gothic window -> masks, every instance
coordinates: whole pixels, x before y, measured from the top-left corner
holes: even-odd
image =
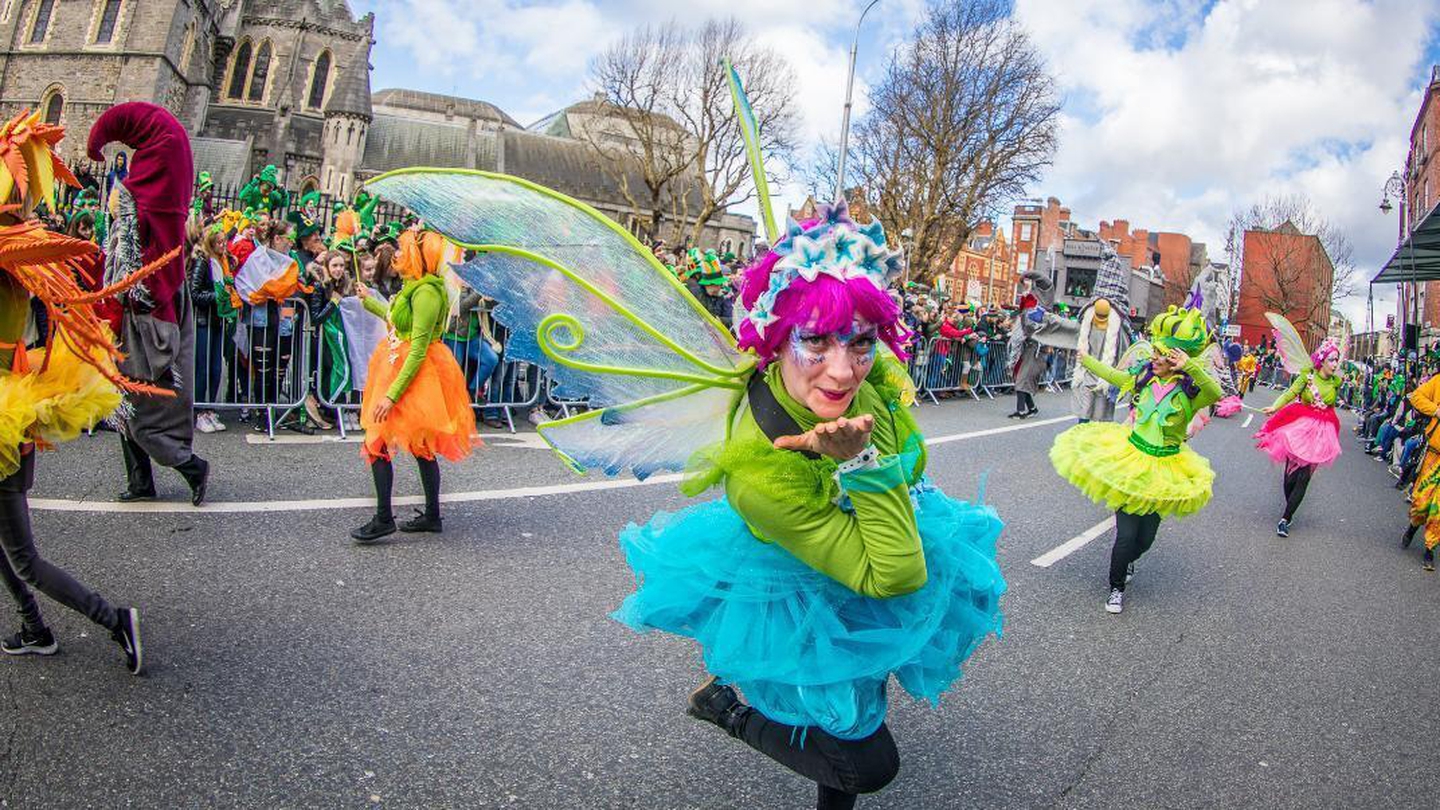
[[[44,42],[47,32],[49,23],[53,12],[54,0],[39,0],[31,30],[29,40],[29,44],[38,44]]]
[[[107,44],[111,42],[114,36],[116,25],[121,4],[121,0],[105,0],[96,35],[95,43],[100,44]]]
[[[252,52],[252,45],[247,39],[237,48],[232,66],[231,79],[228,90],[227,96],[234,99],[243,99],[245,85],[248,75]]]
[[[47,124],[59,124],[62,116],[64,104],[63,95],[58,89],[49,96],[44,108],[44,119]]]
[[[331,63],[330,51],[322,51],[315,63],[310,87],[308,105],[313,108],[319,108],[323,105]]]
[[[256,57],[252,76],[249,83],[248,97],[249,101],[259,101],[263,100],[271,57],[272,50],[270,42],[266,41],[261,46]]]
[[[179,68],[182,74],[188,73],[194,50],[196,35],[196,23],[193,21],[186,26],[186,32],[182,46],[179,64]]]

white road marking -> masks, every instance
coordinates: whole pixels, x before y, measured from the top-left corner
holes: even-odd
[[[1251,424],[1254,418],[1254,414],[1253,413],[1247,414],[1247,416],[1243,424],[1242,423],[1242,428],[1248,428]]]
[[[1085,546],[1115,526],[1115,516],[1110,516],[1091,528],[1031,561],[1032,565],[1047,568]]]
[[[43,498],[30,498],[29,505],[33,510],[68,512],[148,514],[181,513],[249,513],[374,508],[373,497],[264,501],[210,502],[198,508],[181,501],[155,501],[131,503]],[[680,482],[681,474],[656,474],[643,481],[627,478],[491,490],[483,490],[442,494],[441,502],[456,503],[542,497]],[[1066,416],[989,429],[952,434],[927,439],[927,447],[1074,421],[1074,417]],[[394,505],[421,505],[424,499],[419,495],[394,498]],[[509,438],[503,435],[484,434],[485,440]],[[529,447],[535,443],[527,438],[521,446]],[[294,437],[305,440],[313,437]]]

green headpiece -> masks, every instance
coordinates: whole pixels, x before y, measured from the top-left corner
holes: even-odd
[[[1152,320],[1149,330],[1152,343],[1163,350],[1178,349],[1193,357],[1198,355],[1210,344],[1211,336],[1202,313],[1196,309],[1185,309],[1173,305]]]
[[[356,253],[356,248],[351,238],[347,237],[342,239],[332,241],[330,248],[333,250],[341,251],[352,254]]]
[[[198,176],[196,187],[196,194],[201,194],[213,188],[213,180],[210,171],[201,171]]]
[[[310,205],[318,206],[320,202],[320,195],[318,191],[313,190],[301,196],[300,201],[301,208]]]
[[[373,237],[374,244],[378,246],[381,244],[388,243],[398,246],[398,237],[402,233],[403,228],[400,223],[392,221],[381,227],[378,232]]]
[[[278,170],[276,166],[272,164],[264,167],[264,169],[259,173],[258,178],[262,183],[268,183],[275,187],[279,186],[278,175]]]
[[[296,240],[298,241],[323,230],[323,226],[320,222],[303,217],[300,217],[296,227]]]

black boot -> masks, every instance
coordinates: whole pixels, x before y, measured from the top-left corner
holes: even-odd
[[[1422,564],[1423,570],[1430,572],[1435,572],[1434,552],[1433,548],[1427,547],[1424,552]]]
[[[204,502],[208,484],[208,476],[211,466],[203,459],[193,454],[188,460],[176,468],[190,487],[192,494],[192,505],[199,506]]]
[[[1418,531],[1421,527],[1420,525],[1410,525],[1407,529],[1402,537],[1401,548],[1409,548],[1412,544],[1415,537]]]
[[[116,497],[119,502],[130,502],[155,499],[156,495],[150,458],[139,445],[122,434],[121,441],[127,479],[127,489]]]
[[[689,696],[686,712],[689,716],[717,725],[733,737],[738,737],[740,722],[751,709],[739,699],[738,695],[732,687],[720,684],[717,677],[712,676]]]

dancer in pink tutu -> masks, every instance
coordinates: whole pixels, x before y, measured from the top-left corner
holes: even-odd
[[[1339,432],[1340,424],[1335,409],[1340,379],[1336,372],[1341,354],[1339,345],[1328,337],[1313,354],[1306,354],[1302,341],[1291,323],[1281,315],[1267,312],[1266,317],[1271,321],[1284,367],[1295,377],[1291,386],[1263,411],[1272,415],[1255,436],[1257,447],[1278,464],[1284,465],[1285,510],[1277,525],[1277,536],[1288,537],[1291,523],[1303,499],[1314,471],[1317,467],[1330,465],[1340,454]]]

